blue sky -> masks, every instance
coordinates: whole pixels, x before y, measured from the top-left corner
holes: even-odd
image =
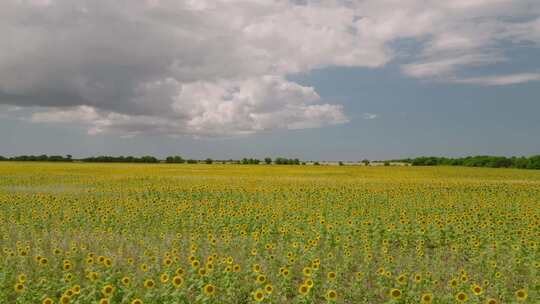
[[[35,154],[110,155],[182,155],[186,157],[223,159],[247,157],[283,156],[314,160],[338,160],[385,159],[429,155],[458,156],[480,154],[505,155],[531,155],[540,153],[540,101],[540,5],[533,1],[456,1],[449,5],[436,1],[351,1],[259,1],[253,2],[199,1],[155,2],[131,6],[100,1],[51,1],[10,2],[0,4],[0,28],[10,28],[3,35],[12,47],[0,51],[0,155]]]

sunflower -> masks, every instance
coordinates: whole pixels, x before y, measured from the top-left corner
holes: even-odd
[[[54,300],[48,297],[46,298],[42,301],[42,304],[54,304]]]
[[[455,299],[459,302],[466,302],[468,300],[468,296],[467,294],[463,292],[460,292],[455,295]]]
[[[103,263],[105,267],[106,266],[108,268],[112,267],[113,263],[111,259],[108,258],[107,257]]]
[[[241,270],[241,266],[239,264],[235,264],[233,267],[233,272],[240,272]]]
[[[456,279],[454,278],[449,281],[449,286],[453,288],[454,288],[458,287],[459,283],[460,282]]]
[[[433,297],[432,293],[424,293],[421,297],[421,303],[424,304],[428,304],[432,303],[433,299]]]
[[[141,271],[146,272],[148,271],[148,265],[143,263],[143,265],[142,263],[139,267]]]
[[[520,289],[515,292],[515,296],[517,300],[521,302],[525,301],[528,297],[528,294],[526,290],[524,289]]]
[[[300,295],[304,296],[308,294],[310,289],[307,285],[303,284],[299,286],[298,291],[300,294]]]
[[[404,274],[399,275],[396,279],[397,283],[401,285],[405,285],[407,282],[407,276]]]
[[[178,288],[182,286],[184,282],[184,280],[182,276],[175,276],[174,278],[173,276],[172,283],[175,288]]]
[[[336,279],[337,275],[336,272],[331,271],[333,272],[328,272],[327,277],[327,279],[332,281]]]
[[[203,287],[203,289],[204,293],[209,296],[213,296],[214,295],[216,291],[216,287],[215,286],[211,284],[208,284]]]
[[[314,281],[311,279],[309,278],[305,280],[304,284],[308,286],[310,289],[313,288],[314,284]]]
[[[497,300],[493,298],[490,298],[486,300],[485,303],[486,304],[498,304],[498,301]]]
[[[254,264],[252,267],[253,272],[258,273],[261,271],[261,266],[258,264]]]
[[[114,287],[112,285],[108,284],[103,287],[101,291],[104,296],[106,297],[110,297],[114,291]]]
[[[390,290],[390,296],[394,299],[400,299],[402,295],[402,294],[401,290],[397,289],[396,290],[395,288]]]
[[[131,303],[132,304],[143,304],[143,301],[142,300],[137,298],[137,299],[132,300]]]
[[[80,294],[81,288],[81,286],[79,285],[74,285],[71,289],[71,290],[75,295]]]
[[[146,279],[144,282],[144,287],[149,289],[155,287],[155,281],[152,279]]]
[[[160,275],[160,279],[161,283],[165,284],[166,283],[167,283],[169,279],[169,275],[166,273],[164,273]]]
[[[60,298],[60,299],[59,303],[64,304],[66,304],[70,302],[71,298],[70,296],[66,295],[62,295]]]
[[[260,284],[262,284],[266,282],[266,276],[261,274],[256,277],[256,282]]]
[[[96,272],[89,272],[87,276],[90,281],[95,281],[99,278],[99,274]]]
[[[130,283],[130,278],[128,276],[124,276],[121,280],[121,281],[124,286],[128,286]]]
[[[23,283],[22,283],[19,282],[14,285],[14,289],[16,293],[22,293],[25,289],[25,287]]]
[[[171,266],[173,262],[170,258],[167,258],[163,260],[163,265],[167,267]]]
[[[331,289],[327,291],[326,295],[326,299],[329,301],[335,301],[337,298],[337,292],[335,290]]]
[[[310,276],[312,275],[312,268],[310,267],[306,267],[304,268],[303,269],[303,273],[304,275],[309,277]]]
[[[481,295],[483,292],[483,291],[482,287],[476,284],[475,284],[471,286],[471,291],[477,296]]]
[[[100,298],[99,304],[110,304],[110,302],[109,298],[102,298],[101,300]]]
[[[18,282],[23,283],[25,283],[27,279],[27,276],[24,274],[19,274],[17,278]]]
[[[272,294],[273,290],[273,286],[271,284],[267,284],[264,289],[267,294]]]
[[[253,297],[256,302],[262,302],[264,299],[265,295],[263,291],[259,289],[257,290],[253,293]]]

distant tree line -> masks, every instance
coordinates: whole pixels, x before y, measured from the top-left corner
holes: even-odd
[[[120,163],[159,163],[160,161],[156,158],[152,156],[144,156],[140,157],[128,156],[117,156],[119,157],[111,156],[98,156],[96,157],[90,157],[81,159],[80,161],[87,162],[102,162],[109,163],[113,162]]]
[[[453,166],[482,167],[499,168],[508,168],[531,169],[540,169],[540,155],[537,155],[529,157],[515,157],[493,156],[484,156],[473,156],[458,158],[434,157],[423,157],[404,159],[400,161],[412,164],[414,166],[438,166],[440,165]]]
[[[180,156],[168,156],[165,160],[166,163],[184,163],[187,161],[184,159]]]
[[[44,154],[42,155],[25,155],[10,157],[6,157],[0,156],[0,161],[38,161],[45,162],[49,161],[64,162],[70,162],[74,161],[83,162],[119,163],[160,163],[162,161],[155,157],[151,156],[144,156],[140,157],[130,156],[109,156],[105,155],[78,159],[73,159],[71,155],[62,156],[58,155],[51,155],[49,156]],[[250,165],[257,165],[263,163],[267,164],[288,165],[295,165],[306,164],[305,162],[301,162],[298,158],[288,158],[278,157],[273,160],[269,157],[267,157],[262,160],[255,158],[244,158],[239,160],[217,161],[221,163],[228,163]],[[163,162],[173,164],[181,164],[185,163],[192,164],[202,163],[211,164],[215,162],[213,159],[209,158],[203,160],[191,159],[185,159],[181,156],[175,155],[177,156],[167,156]]]
[[[241,160],[241,164],[247,165],[250,164],[259,164],[260,162],[260,160],[259,159],[249,158],[244,158]]]
[[[451,166],[483,167],[500,168],[540,169],[540,155],[524,157],[484,156],[473,156],[457,158],[437,157],[422,157],[393,160],[393,162],[403,162],[408,163],[414,166],[438,166],[442,165]],[[135,156],[104,156],[90,157],[74,160],[71,155],[44,155],[25,155],[10,157],[6,157],[0,156],[0,161],[30,161],[53,162],[70,162],[77,161],[81,162],[122,163],[158,163],[162,162],[158,158],[151,156],[133,157]],[[261,163],[281,165],[303,165],[307,164],[297,159],[278,157],[274,159],[267,157],[261,160],[254,158],[244,158],[240,160],[218,161],[222,163],[227,163],[250,165],[257,165]],[[163,161],[166,163],[176,163],[180,164],[184,163],[193,164],[201,163],[212,164],[216,161],[210,158],[201,161],[194,159],[185,159],[180,156],[169,156]],[[369,164],[369,160],[362,160],[365,165]],[[389,165],[391,161],[386,161],[384,165]],[[314,165],[320,164],[315,161]],[[339,165],[344,165],[340,161]]]
[[[73,161],[72,156],[70,155],[63,156],[57,155],[53,155],[49,156],[44,154],[42,155],[24,155],[16,156],[8,158],[6,157],[0,156],[0,161],[37,161],[44,162],[42,161],[59,162],[69,162]]]
[[[280,165],[299,165],[301,164],[299,159],[297,158],[293,159],[289,159],[281,157],[279,157],[274,160],[274,162],[275,164]]]
[[[264,160],[260,160],[256,158],[243,158],[240,160],[235,160],[231,159],[227,161],[218,161],[222,163],[227,163],[247,165],[257,165],[262,163],[269,164],[273,164],[271,163],[282,165],[297,165],[301,164],[300,159],[290,159],[279,157],[274,160],[267,156]],[[190,159],[186,160],[180,156],[168,156],[165,160],[166,163],[199,163],[199,160]],[[207,164],[211,164],[215,162],[212,158],[208,158],[201,162],[203,162]]]

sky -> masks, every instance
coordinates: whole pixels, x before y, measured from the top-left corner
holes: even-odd
[[[306,160],[332,160],[391,159],[426,155],[457,156],[482,154],[515,156],[540,154],[540,2],[536,0],[152,0],[129,1],[88,0],[3,0],[0,4],[0,155],[41,154],[69,154],[79,157],[95,155],[180,155],[191,158],[296,157]]]

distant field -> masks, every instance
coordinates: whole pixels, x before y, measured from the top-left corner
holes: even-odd
[[[0,303],[333,303],[540,303],[540,171],[443,167],[283,166],[154,164],[20,163],[0,163]]]

